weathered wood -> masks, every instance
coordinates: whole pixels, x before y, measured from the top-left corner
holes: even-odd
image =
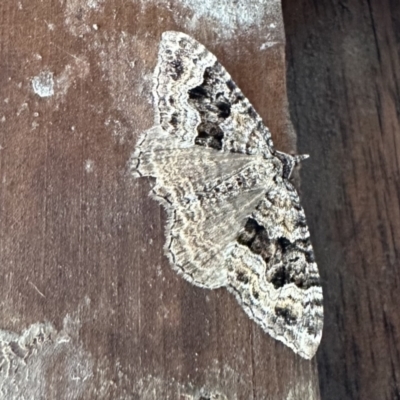
[[[400,2],[388,0],[315,1],[303,0],[284,0],[284,18],[287,35],[288,81],[292,120],[298,133],[298,152],[311,153],[311,160],[302,167],[301,176],[303,200],[324,284],[325,314],[325,327],[318,357],[321,399],[400,399],[400,278],[399,267],[400,245],[400,152],[399,95],[400,67],[399,52]]]
[[[160,206],[148,197],[149,182],[144,179],[133,181],[128,171],[128,161],[139,133],[152,125],[153,117],[150,94],[151,82],[161,32],[172,29],[188,32],[215,53],[270,127],[277,149],[295,151],[294,136],[288,120],[285,75],[284,38],[279,0],[239,1],[231,7],[217,1],[179,1],[59,0],[3,0],[0,5],[0,117],[1,123],[0,146],[0,257],[2,269],[0,322],[2,330],[2,351],[11,362],[3,365],[0,387],[6,399],[25,398],[111,399],[207,399],[213,394],[229,399],[319,399],[316,359],[307,362],[267,335],[245,315],[233,297],[223,290],[207,291],[191,286],[172,271],[163,253],[165,215]]]

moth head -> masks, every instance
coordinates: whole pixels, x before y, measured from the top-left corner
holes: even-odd
[[[275,150],[275,156],[282,162],[283,166],[283,170],[282,174],[283,178],[288,179],[290,178],[294,168],[303,160],[309,158],[309,155],[292,155]]]

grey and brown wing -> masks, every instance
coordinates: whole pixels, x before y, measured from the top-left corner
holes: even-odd
[[[227,285],[226,249],[236,240],[237,233],[265,195],[266,188],[274,183],[272,178],[276,172],[276,165],[271,161],[265,160],[260,156],[251,156],[244,154],[227,153],[199,146],[181,147],[181,142],[171,136],[158,126],[144,134],[131,161],[138,175],[157,177],[152,190],[152,196],[165,206],[168,214],[165,249],[173,268],[194,284],[211,289]]]
[[[248,315],[273,337],[281,341],[303,357],[310,358],[314,355],[321,339],[323,322],[322,291],[303,210],[300,205],[297,192],[285,177],[282,161],[275,154],[269,132],[251,105],[213,55],[192,38],[180,32],[165,32],[162,37],[154,79],[153,93],[155,104],[155,126],[142,135],[131,161],[135,175],[156,177],[151,195],[166,207],[168,215],[165,250],[174,269],[194,284],[211,289],[226,286],[235,296]]]
[[[261,325],[263,329],[302,356],[308,359],[313,357],[321,340],[323,324],[323,297],[319,274],[312,247],[303,209],[300,204],[298,195],[295,189],[287,180],[277,177],[275,186],[258,205],[239,233],[229,261],[229,288],[234,294],[248,315]]]
[[[249,154],[261,154],[267,158],[271,157],[273,146],[270,133],[253,107],[234,82],[226,70],[206,48],[195,40],[184,33],[169,31],[163,33],[160,45],[157,65],[155,71],[153,93],[156,112],[155,123],[167,132],[185,142],[213,148],[222,151]]]

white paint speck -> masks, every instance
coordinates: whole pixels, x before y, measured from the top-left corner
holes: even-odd
[[[260,50],[265,50],[272,47],[277,44],[279,44],[279,42],[273,41],[269,42],[267,42],[263,43],[260,47]]]
[[[231,1],[223,0],[180,0],[181,3],[193,12],[193,18],[189,22],[190,26],[197,25],[201,24],[201,18],[214,20],[218,25],[218,32],[222,36],[227,37],[231,37],[235,35],[237,28],[243,29],[247,29],[256,27],[260,28],[265,27],[265,21],[271,18],[281,17],[281,2],[278,0],[260,0],[256,1],[240,0],[236,0],[234,6]],[[174,13],[174,17],[177,22],[181,22],[182,17]],[[170,2],[167,0],[163,0],[162,3],[167,5]]]
[[[30,281],[29,280],[29,284],[31,284],[31,285],[34,289],[41,297],[45,298],[46,296],[39,290],[37,286]]]
[[[93,9],[97,9],[99,6],[103,1],[104,0],[88,0],[87,5],[89,8]]]
[[[46,21],[45,22],[47,26],[50,31],[54,31],[55,27],[56,26],[52,23],[50,23]]]
[[[0,330],[0,354],[2,354],[0,376],[0,388],[1,398],[9,400],[20,400],[29,398],[42,399],[47,398],[48,387],[55,381],[59,382],[60,388],[57,392],[57,398],[66,398],[76,400],[81,398],[88,385],[85,380],[93,377],[93,362],[90,354],[83,347],[79,338],[79,322],[74,325],[66,326],[65,321],[67,317],[64,317],[64,329],[57,331],[55,327],[49,323],[35,323],[20,333]],[[31,282],[29,282],[38,295],[44,298],[44,294]],[[76,313],[78,319],[80,315]]]
[[[49,71],[42,71],[39,75],[34,77],[32,80],[32,86],[35,93],[36,94],[41,97],[50,97],[54,95],[54,86],[53,73]]]
[[[93,29],[97,31],[98,29],[98,25],[97,24],[93,24],[92,27]]]
[[[18,109],[16,115],[18,116],[24,111],[28,109],[28,103],[24,102],[26,103],[21,104],[21,105]]]
[[[94,166],[94,162],[91,160],[87,160],[85,163],[85,169],[87,173],[89,173],[93,172]]]

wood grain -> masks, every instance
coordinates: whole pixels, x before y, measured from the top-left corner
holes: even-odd
[[[151,82],[161,32],[172,29],[189,33],[213,51],[270,127],[277,148],[284,151],[295,151],[295,139],[288,117],[285,74],[284,35],[279,1],[236,2],[235,7],[223,6],[224,2],[88,0],[3,0],[0,5],[0,177],[0,260],[2,268],[0,320],[3,360],[12,360],[2,368],[1,393],[6,399],[29,398],[86,399],[319,399],[316,358],[310,362],[302,359],[280,343],[272,339],[246,317],[234,298],[224,290],[206,291],[190,285],[172,271],[163,253],[165,214],[159,205],[148,197],[150,182],[143,179],[134,181],[128,172],[128,162],[139,134],[152,125]],[[43,73],[53,73],[54,95],[42,98],[33,90],[32,79]]]
[[[400,5],[395,1],[362,0],[334,1],[284,0],[283,7],[287,39],[288,85],[292,120],[298,133],[298,150],[311,155],[311,161],[304,164],[301,174],[303,200],[324,285],[325,325],[322,343],[317,357],[322,399],[400,399],[400,281],[399,266],[400,244],[400,127],[399,121],[400,99],[399,85]]]

